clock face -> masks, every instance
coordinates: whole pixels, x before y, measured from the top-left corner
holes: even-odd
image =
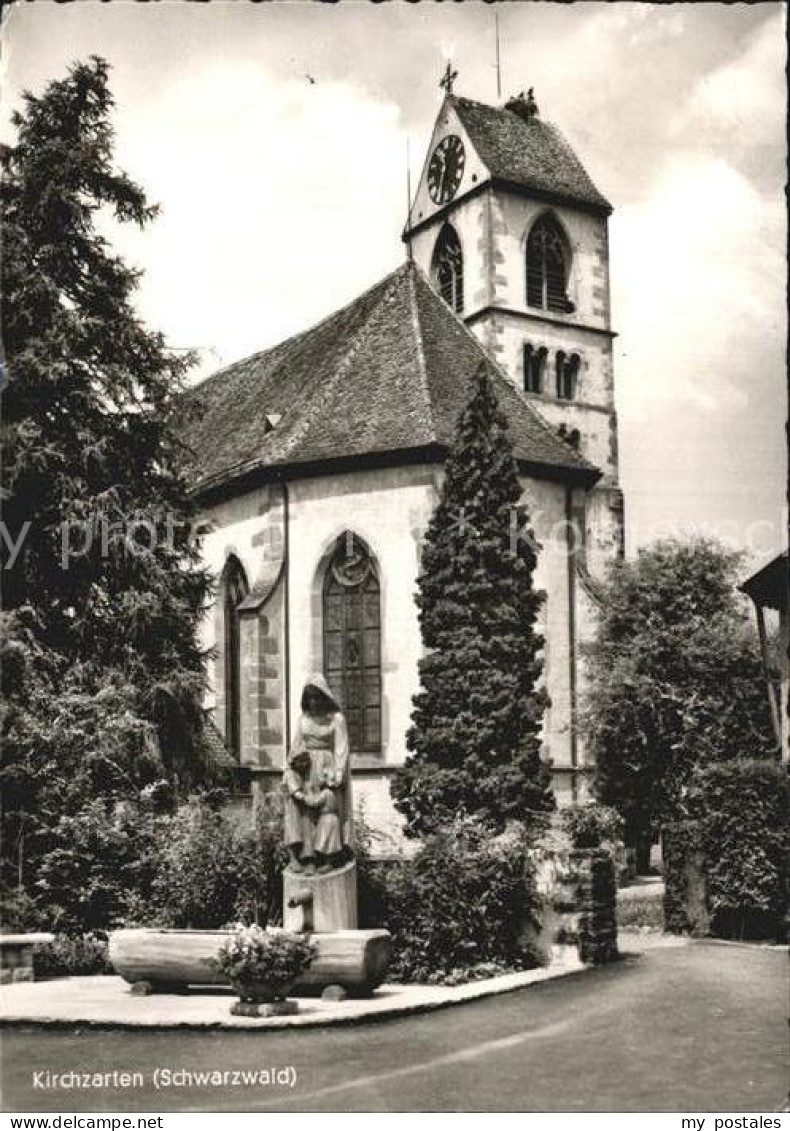
[[[436,204],[444,204],[453,199],[459,187],[463,174],[465,162],[465,151],[461,139],[455,135],[448,135],[437,144],[430,161],[427,178],[430,197]]]

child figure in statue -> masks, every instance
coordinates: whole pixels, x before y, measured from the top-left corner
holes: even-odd
[[[310,808],[311,790],[309,784],[311,768],[311,758],[305,749],[298,749],[293,752],[285,772],[283,783],[285,792],[284,821],[284,841],[289,854],[291,868],[296,871],[304,870],[302,861],[312,871],[314,852],[314,822]]]
[[[284,780],[286,793],[285,840],[293,871],[312,870],[316,862],[318,872],[327,872],[338,866],[352,849],[353,831],[348,736],[345,720],[323,676],[315,674],[305,683],[301,703],[302,711],[296,727]]]
[[[330,755],[329,762],[318,771],[318,787],[312,795],[312,803],[315,816],[314,848],[318,865],[316,870],[320,873],[329,871],[340,862],[343,848],[340,830],[340,804],[337,794],[339,789]]]

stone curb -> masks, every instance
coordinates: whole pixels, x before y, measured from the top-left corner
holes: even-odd
[[[389,1004],[373,999],[349,1000],[318,1012],[266,1018],[239,1017],[230,1015],[231,995],[213,995],[215,1001],[222,1003],[224,1015],[203,1018],[178,1018],[178,1002],[189,999],[169,998],[167,1004],[172,1004],[173,1018],[121,1017],[115,1002],[115,1016],[84,1016],[77,1007],[70,1016],[21,1009],[0,1011],[0,1028],[23,1027],[69,1029],[80,1028],[134,1030],[255,1031],[262,1029],[286,1029],[340,1026],[382,1021],[417,1014],[511,992],[533,985],[584,972],[592,968],[566,959],[550,966],[514,974],[508,974],[455,987],[406,987],[386,986],[381,988],[402,997]],[[27,984],[24,992],[36,994],[55,982]],[[161,1008],[166,999],[162,998],[136,998],[141,1004],[157,1002]],[[95,987],[101,978],[63,980],[89,982]],[[122,1007],[128,996],[125,989],[120,1000]],[[301,999],[314,1004],[316,999]]]
[[[755,941],[723,939],[717,938],[710,936],[700,936],[691,938],[693,942],[707,943],[722,946],[738,947],[756,950],[767,951],[786,952],[790,953],[790,944],[770,941]]]

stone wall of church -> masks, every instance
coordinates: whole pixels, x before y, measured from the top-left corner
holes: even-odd
[[[399,821],[388,796],[391,768],[405,760],[405,733],[410,723],[411,699],[418,686],[417,665],[422,648],[414,601],[419,561],[419,540],[436,500],[436,472],[430,467],[362,471],[295,481],[291,485],[289,564],[291,647],[291,718],[297,718],[303,682],[312,671],[323,670],[322,595],[326,567],[339,537],[349,530],[365,542],[377,568],[381,590],[382,755],[355,762],[354,787],[356,803],[361,802],[368,821],[386,835],[398,837]]]
[[[230,553],[238,557],[247,575],[251,591],[241,616],[242,692],[241,761],[261,768],[261,787],[276,786],[283,762],[288,730],[284,700],[286,681],[290,687],[290,719],[297,719],[303,682],[312,671],[323,670],[322,596],[325,571],[339,536],[349,530],[366,543],[378,569],[381,589],[382,752],[355,762],[354,790],[369,823],[386,836],[398,839],[399,822],[388,793],[392,769],[406,758],[405,736],[418,683],[418,663],[422,648],[414,601],[419,567],[419,546],[440,486],[441,468],[425,466],[350,473],[292,481],[288,488],[288,567],[283,562],[285,512],[281,486],[265,486],[207,509],[202,516],[209,528],[204,540],[204,557],[218,578]],[[544,673],[552,703],[545,721],[545,749],[555,766],[555,787],[561,800],[571,800],[570,769],[576,756],[572,723],[574,577],[569,573],[566,490],[561,484],[528,479],[523,482],[533,528],[541,547],[535,583],[548,594],[540,621],[546,640]],[[224,670],[222,612],[219,604],[204,618],[203,645],[213,651],[208,701],[221,730],[224,725]],[[290,640],[285,642],[286,586]]]
[[[458,236],[463,255],[464,315],[489,305],[494,299],[495,251],[491,238],[489,192],[484,192],[460,202],[448,217]],[[412,253],[417,264],[430,278],[433,252],[444,221],[438,221],[415,234],[412,239]]]
[[[278,582],[282,571],[284,550],[282,489],[277,485],[268,485],[211,506],[200,517],[205,531],[202,544],[203,559],[218,583],[230,555],[239,560],[251,591],[245,609],[240,615],[241,693],[240,761],[252,766],[280,766],[285,739],[285,721],[283,702],[285,648],[283,592]],[[225,734],[225,666],[222,592],[218,588],[217,599],[201,624],[201,643],[208,656],[208,690],[206,702],[221,733]]]
[[[580,432],[580,451],[610,479],[616,480],[618,472],[617,423],[614,407],[614,385],[611,340],[602,336],[575,328],[534,321],[503,311],[498,311],[481,320],[473,322],[470,327],[482,341],[486,339],[496,361],[520,390],[525,390],[524,347],[528,342],[536,349],[543,347],[549,351],[544,368],[544,395],[529,394],[529,398],[544,419],[556,429],[563,423],[568,431],[576,429]],[[556,395],[555,360],[558,351],[579,354],[581,361],[577,382],[577,394],[574,400],[558,399]]]
[[[577,755],[577,745],[573,719],[574,673],[578,660],[574,639],[576,610],[575,577],[570,566],[569,549],[572,544],[566,488],[560,484],[526,478],[521,481],[525,492],[521,499],[527,507],[531,525],[540,547],[534,585],[547,594],[537,626],[544,637],[544,676],[551,703],[544,720],[544,754],[553,762],[553,785],[560,804],[571,803],[573,788],[573,768]]]

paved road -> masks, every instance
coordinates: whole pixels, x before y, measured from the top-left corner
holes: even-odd
[[[77,1111],[406,1111],[775,1111],[786,1094],[788,1053],[786,955],[782,951],[699,942],[686,947],[648,951],[620,963],[498,997],[413,1018],[352,1027],[295,1032],[231,1033],[7,1030],[3,1035],[4,1110]],[[296,1087],[249,1085],[175,1087],[154,1091],[151,1081],[155,1067],[183,1067],[192,1070],[252,1070],[293,1065],[297,1074]],[[144,1087],[73,1092],[32,1089],[32,1073],[47,1069],[53,1072],[135,1070],[143,1073]]]

